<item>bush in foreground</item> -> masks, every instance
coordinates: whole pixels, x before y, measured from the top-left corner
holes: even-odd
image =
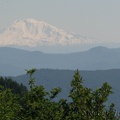
[[[59,100],[60,101],[54,101],[54,98],[61,92],[61,88],[54,88],[49,92],[45,91],[45,90],[44,86],[36,86],[34,83],[35,79],[32,76],[36,69],[31,69],[33,70],[27,70],[27,74],[29,74],[30,78],[29,82],[30,88],[30,90],[25,94],[21,97],[19,96],[21,95],[14,95],[10,89],[2,89],[2,87],[1,86],[0,95],[0,116],[1,120],[118,120],[115,116],[114,104],[112,103],[109,107],[109,109],[106,109],[105,102],[107,102],[108,96],[112,93],[112,89],[110,85],[108,83],[104,83],[101,88],[94,90],[94,91],[91,89],[83,86],[83,81],[78,70],[75,73],[71,82],[71,89],[68,96],[70,97],[71,101],[69,102],[65,99],[64,98]]]

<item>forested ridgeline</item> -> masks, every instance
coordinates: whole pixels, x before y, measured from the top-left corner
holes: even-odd
[[[18,84],[15,80],[14,82],[10,77],[0,77],[0,85],[4,87],[2,88],[3,90],[10,89],[13,95],[14,94],[20,94],[18,95],[23,96],[23,94],[27,93],[28,91],[27,87],[21,83],[22,84]]]
[[[0,80],[1,87],[0,88],[0,119],[3,120],[119,120],[118,116],[115,115],[115,111],[114,104],[112,103],[107,107],[106,108],[105,102],[107,102],[108,98],[108,97],[112,92],[112,87],[107,83],[103,83],[102,87],[95,89],[97,90],[92,90],[91,88],[85,87],[83,85],[83,80],[78,70],[76,71],[75,72],[72,80],[70,84],[71,86],[70,93],[69,91],[68,97],[72,100],[68,101],[64,98],[58,99],[60,100],[55,101],[55,99],[59,94],[62,90],[61,88],[57,87],[58,88],[54,88],[49,92],[47,92],[44,87],[44,86],[40,85],[40,86],[35,85],[35,80],[32,75],[33,75],[36,70],[37,69],[32,69],[27,71],[27,73],[29,76],[29,90],[23,85],[17,83],[10,78],[5,78],[1,77]]]

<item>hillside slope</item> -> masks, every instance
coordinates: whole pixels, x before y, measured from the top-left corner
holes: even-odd
[[[2,76],[2,68],[3,69],[5,73],[3,74],[6,75],[12,75],[12,71],[10,70],[14,70],[16,69],[16,73],[15,71],[14,75],[23,74],[25,69],[38,68],[38,69],[42,68],[61,69],[66,69],[77,70],[75,69],[84,70],[98,70],[113,69],[120,68],[120,48],[109,49],[104,47],[99,47],[93,48],[88,51],[80,52],[76,53],[62,54],[50,54],[44,53],[37,51],[31,51],[33,52],[18,49],[12,48],[0,47],[0,66],[1,68],[0,73]],[[5,72],[5,68],[6,70],[6,72]],[[8,69],[6,69],[7,68],[8,66]],[[11,74],[9,74],[10,72]]]
[[[109,103],[113,102],[114,103],[116,104],[116,109],[120,111],[120,98],[119,100],[120,95],[120,91],[119,87],[120,83],[120,69],[113,69],[111,70],[106,70],[88,71],[80,71],[80,73],[83,78],[84,82],[83,84],[88,87],[92,88],[93,90],[99,87],[101,87],[104,82],[108,82],[112,87],[113,89],[113,93],[114,94],[110,95]],[[36,86],[37,85],[44,85],[47,91],[48,91],[55,87],[60,87],[62,88],[62,92],[61,93],[58,97],[58,98],[65,97],[65,99],[68,95],[70,88],[70,83],[73,77],[74,71],[70,70],[60,70],[44,69],[40,69],[42,70],[38,70],[34,75],[36,83],[35,81]],[[29,76],[25,75],[20,75],[22,76],[17,76],[12,78],[17,81],[18,83],[22,83],[21,82],[27,86],[28,86],[28,84]]]

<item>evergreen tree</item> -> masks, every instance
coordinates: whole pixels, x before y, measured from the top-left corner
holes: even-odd
[[[56,96],[61,92],[61,88],[53,88],[50,92],[46,92],[44,86],[37,86],[34,84],[35,80],[32,75],[35,73],[36,69],[30,69],[32,70],[27,70],[27,74],[30,76],[29,83],[30,88],[29,91],[22,95],[22,96],[14,94],[14,92],[8,88],[0,87],[0,119],[3,120],[118,120],[115,116],[115,111],[113,102],[110,106],[108,110],[104,102],[107,102],[108,97],[112,92],[112,88],[108,83],[104,83],[101,88],[99,88],[93,91],[92,89],[83,86],[83,80],[78,70],[75,73],[71,82],[71,89],[69,95],[71,99],[70,103],[65,99],[63,98],[58,101],[55,101]],[[4,78],[1,78],[1,83],[3,82]],[[23,87],[22,83],[21,85],[20,84],[21,88]],[[6,81],[6,84],[8,87],[7,83]],[[13,84],[12,89],[14,85]]]

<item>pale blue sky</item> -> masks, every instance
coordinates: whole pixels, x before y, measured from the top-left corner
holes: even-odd
[[[11,23],[16,20],[20,20],[28,18],[34,18],[32,19],[42,20],[46,21],[46,22],[64,30],[69,31],[75,32],[80,34],[96,38],[103,41],[116,41],[120,42],[120,0],[0,0],[0,29],[2,29],[7,26]]]

